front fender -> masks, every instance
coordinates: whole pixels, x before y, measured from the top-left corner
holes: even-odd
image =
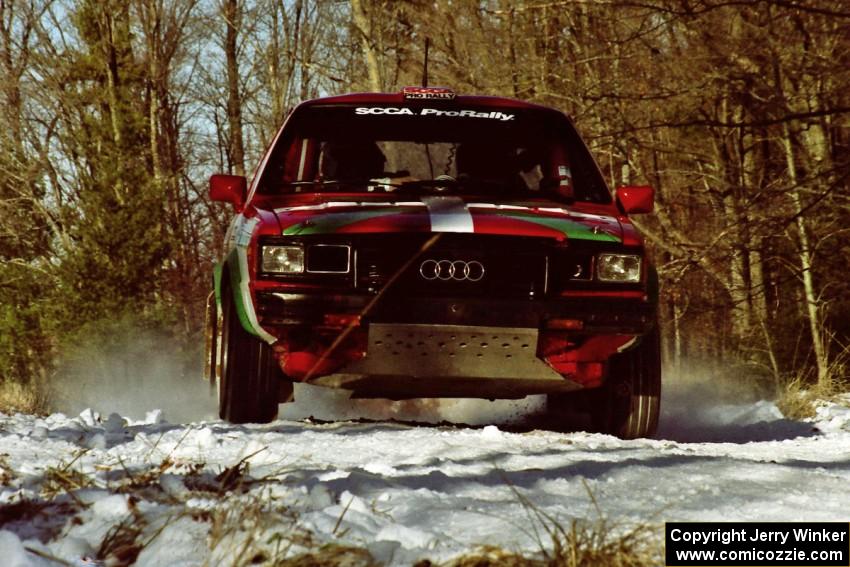
[[[216,298],[217,308],[221,313],[224,294],[231,293],[240,323],[245,330],[252,335],[270,344],[276,342],[276,337],[267,332],[259,323],[256,313],[250,285],[251,272],[248,261],[248,250],[256,238],[255,231],[259,222],[257,218],[247,218],[243,215],[238,215],[228,231],[227,242],[228,251],[223,261],[214,267],[214,283]]]

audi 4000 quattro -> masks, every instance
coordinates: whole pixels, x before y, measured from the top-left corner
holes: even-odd
[[[620,187],[613,195],[569,118],[556,110],[506,98],[458,96],[448,89],[408,88],[397,94],[351,94],[307,101],[291,111],[249,183],[244,177],[217,174],[210,179],[210,198],[231,203],[236,212],[226,237],[225,254],[217,266],[207,312],[207,377],[218,382],[220,417],[235,422],[268,422],[276,416],[278,404],[292,399],[294,381],[350,390],[353,397],[400,399],[427,397],[517,398],[546,393],[548,421],[557,429],[568,412],[586,412],[593,429],[627,438],[651,435],[657,426],[661,377],[657,317],[657,277],[629,215],[652,212],[654,191],[648,187]]]

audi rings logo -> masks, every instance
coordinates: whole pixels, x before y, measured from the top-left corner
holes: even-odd
[[[485,269],[482,263],[475,260],[471,261],[457,260],[443,260],[427,259],[420,264],[419,273],[424,279],[431,281],[435,280],[450,281],[450,280],[476,282],[481,280],[485,274]]]

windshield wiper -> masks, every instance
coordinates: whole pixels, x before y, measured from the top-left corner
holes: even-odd
[[[439,176],[439,177],[432,179],[415,180],[407,181],[397,184],[390,183],[388,185],[399,188],[403,190],[410,189],[434,189],[439,191],[443,191],[459,187],[462,184],[457,180],[449,176]]]
[[[317,187],[321,188],[338,186],[343,185],[355,185],[374,186],[382,184],[373,180],[314,180],[312,181],[298,181],[286,182],[281,184],[282,187]]]
[[[319,188],[345,186],[364,186],[372,190],[396,190],[404,191],[409,190],[413,191],[422,189],[429,190],[443,191],[455,188],[461,185],[460,181],[448,176],[440,176],[433,179],[412,180],[404,181],[394,181],[391,177],[357,180],[329,180],[297,181],[282,183],[282,187],[314,187]]]

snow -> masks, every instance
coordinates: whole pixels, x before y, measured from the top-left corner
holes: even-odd
[[[0,533],[0,557],[3,557],[7,567],[27,567],[35,565],[45,565],[47,562],[27,551],[23,542],[19,539],[17,535],[9,531],[3,530]]]
[[[813,421],[786,420],[771,401],[722,402],[698,389],[672,387],[666,393],[661,428],[656,439],[631,441],[581,432],[562,434],[539,430],[520,431],[503,423],[540,407],[540,399],[515,402],[348,402],[335,392],[298,390],[296,407],[283,408],[282,419],[267,425],[233,425],[213,419],[182,424],[170,423],[162,412],[140,407],[142,419],[87,408],[77,416],[0,415],[0,553],[5,565],[48,565],[52,556],[74,565],[101,564],[90,557],[135,552],[136,565],[204,565],[303,553],[330,542],[364,548],[380,563],[405,566],[424,558],[440,562],[488,543],[529,554],[539,552],[544,515],[566,525],[573,519],[610,520],[623,529],[643,523],[661,527],[664,521],[845,521],[850,502],[850,403],[821,403]],[[438,424],[420,425],[390,421],[351,421],[358,414],[380,419],[427,419]],[[484,424],[489,416],[502,423],[477,427],[446,425],[445,420]],[[318,422],[340,414],[348,421]]]

